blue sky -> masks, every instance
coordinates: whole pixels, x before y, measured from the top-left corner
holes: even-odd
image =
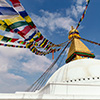
[[[86,0],[20,0],[20,1],[36,25],[43,35],[45,37],[54,43],[57,44],[64,42],[68,40],[68,33],[72,24],[75,28],[83,12]],[[29,50],[25,49],[18,49],[1,47],[0,48],[0,93],[7,92],[23,91],[26,89],[46,70],[54,60],[52,60],[51,54],[50,54],[46,56],[38,56],[30,52]],[[90,3],[88,8],[87,13],[78,30],[79,30],[80,36],[86,39],[92,40],[93,41],[100,42],[99,28],[100,26],[100,19],[99,21],[100,15],[99,11],[100,7],[100,0],[90,0]],[[98,60],[100,57],[100,52],[99,54],[100,48],[100,47],[93,44],[88,43],[83,41],[95,55]],[[0,30],[1,34],[4,34],[8,36],[14,37],[14,35],[10,33],[6,33]],[[67,53],[66,55],[61,65],[65,64],[65,60],[67,57]],[[55,54],[55,58],[57,57],[60,52],[59,52]],[[57,65],[59,65],[59,62],[61,61],[58,61]],[[7,0],[10,4],[9,0]]]

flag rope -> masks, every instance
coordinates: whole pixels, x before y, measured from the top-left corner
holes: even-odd
[[[50,75],[50,71],[51,72],[53,67],[54,67],[55,64],[58,60],[62,54],[68,46],[72,40],[73,39],[69,40],[67,44],[59,55],[56,59],[49,67],[36,81],[25,91],[35,91],[41,88],[45,83]]]
[[[76,28],[77,30],[78,28],[80,25],[80,24],[84,18],[89,4],[90,2],[90,0],[86,0],[86,5],[85,10],[84,10],[82,15],[80,19]]]
[[[93,44],[95,44],[99,46],[100,46],[100,43],[95,42],[90,40],[79,37],[76,37],[76,38],[89,42]]]

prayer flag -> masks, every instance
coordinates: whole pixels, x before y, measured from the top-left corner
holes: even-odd
[[[6,19],[11,18],[17,16],[18,16],[18,14],[14,9],[14,8],[9,5],[5,0],[0,0],[0,19]]]

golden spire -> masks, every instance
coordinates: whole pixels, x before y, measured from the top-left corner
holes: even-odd
[[[73,25],[72,27],[71,25],[71,31],[69,33],[68,39],[71,39],[73,37],[80,37],[79,34],[78,30],[74,29]]]
[[[77,37],[81,38],[80,37],[78,30],[74,29],[72,25],[71,30],[69,33],[68,39],[69,37],[69,39],[73,38],[72,42],[71,43],[67,57],[66,62],[67,63],[73,60],[81,59],[88,58],[94,58],[95,57],[93,53],[91,53],[91,52],[87,47],[82,41],[79,41],[81,40],[77,38]]]

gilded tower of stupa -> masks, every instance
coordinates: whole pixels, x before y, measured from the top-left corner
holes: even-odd
[[[79,59],[90,58],[94,58],[95,57],[93,53],[91,53],[91,52],[88,48],[79,38],[81,38],[79,34],[78,30],[74,29],[72,25],[71,30],[69,33],[69,34],[68,38],[71,39],[72,39],[72,40],[69,50],[68,55],[66,61],[66,63],[70,62],[70,61]]]

